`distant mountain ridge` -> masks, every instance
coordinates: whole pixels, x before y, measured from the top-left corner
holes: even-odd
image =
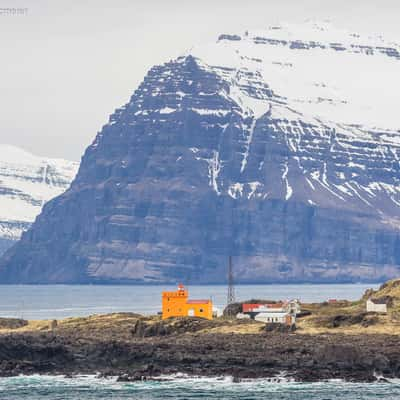
[[[215,43],[195,47],[178,59],[152,68],[126,105],[116,110],[84,154],[78,175],[67,192],[47,204],[33,226],[0,262],[0,282],[174,282],[178,280],[202,283],[225,282],[228,255],[233,255],[237,282],[330,282],[379,281],[397,276],[400,272],[399,212],[400,208],[400,134],[396,108],[400,97],[398,79],[400,45],[337,30],[326,24],[310,23],[304,25],[274,26],[261,31],[248,31],[243,34],[222,34]]]
[[[65,191],[75,176],[78,168],[78,163],[60,159],[54,159],[36,156],[20,148],[9,145],[0,144],[0,254],[20,238],[22,232],[28,229],[35,218],[39,214],[44,203]]]

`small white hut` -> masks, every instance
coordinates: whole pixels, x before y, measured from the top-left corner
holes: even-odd
[[[388,301],[388,300],[384,298],[382,299],[373,299],[369,298],[366,303],[366,311],[369,312],[383,313],[387,313]]]
[[[260,312],[253,318],[257,321],[265,323],[277,323],[286,325],[291,326],[291,325],[295,325],[296,319],[296,318],[295,314],[291,314],[287,312],[278,312],[274,311],[276,312]]]

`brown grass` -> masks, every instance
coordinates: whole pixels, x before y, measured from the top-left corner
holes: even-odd
[[[356,316],[366,311],[365,306],[366,298],[354,302],[342,301],[335,303],[324,303],[302,304],[302,311],[309,311],[311,315],[297,319],[297,328],[299,333],[312,334],[338,333],[343,334],[383,334],[400,335],[400,280],[395,280],[385,283],[378,291],[369,293],[373,297],[392,296],[393,304],[387,315],[377,314],[372,316],[374,323],[369,326],[364,326],[360,323],[328,328],[327,321],[337,316]],[[132,329],[140,318],[148,324],[160,322],[160,316],[145,317],[131,313],[116,313],[114,314],[98,315],[76,318],[69,318],[57,321],[56,333],[66,333],[72,337],[79,338],[93,338],[104,340],[112,338],[130,340],[132,339]],[[208,333],[221,333],[254,334],[258,333],[262,330],[263,324],[252,320],[234,320],[219,318],[199,332]],[[52,320],[42,320],[40,321],[29,321],[27,325],[16,329],[0,329],[0,334],[51,331]]]

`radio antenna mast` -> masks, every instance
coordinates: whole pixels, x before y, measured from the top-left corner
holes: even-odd
[[[235,291],[234,286],[233,271],[232,260],[232,256],[229,256],[228,273],[228,277],[227,275],[228,281],[228,286],[227,301],[227,305],[229,305],[235,302]]]

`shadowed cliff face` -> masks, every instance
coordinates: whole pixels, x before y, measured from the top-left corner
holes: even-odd
[[[400,270],[400,243],[396,221],[398,213],[397,193],[379,189],[380,185],[395,185],[398,178],[397,148],[381,144],[378,132],[364,132],[358,136],[353,128],[329,126],[319,121],[307,119],[289,109],[273,90],[257,81],[257,74],[247,71],[238,72],[237,83],[233,85],[220,73],[189,56],[152,69],[126,105],[114,113],[85,153],[76,179],[66,193],[47,203],[32,227],[0,261],[0,282],[173,282],[180,280],[195,283],[225,282],[228,256],[234,256],[236,282],[361,281],[381,280],[396,276]],[[258,99],[264,107],[259,113],[246,108],[237,100],[236,90],[249,99]],[[369,195],[371,181],[378,184],[373,196]],[[377,157],[383,147],[386,157]],[[377,137],[377,143],[371,144],[371,136]]]
[[[9,248],[14,244],[14,241],[6,239],[4,239],[0,238],[0,254],[2,254]]]

